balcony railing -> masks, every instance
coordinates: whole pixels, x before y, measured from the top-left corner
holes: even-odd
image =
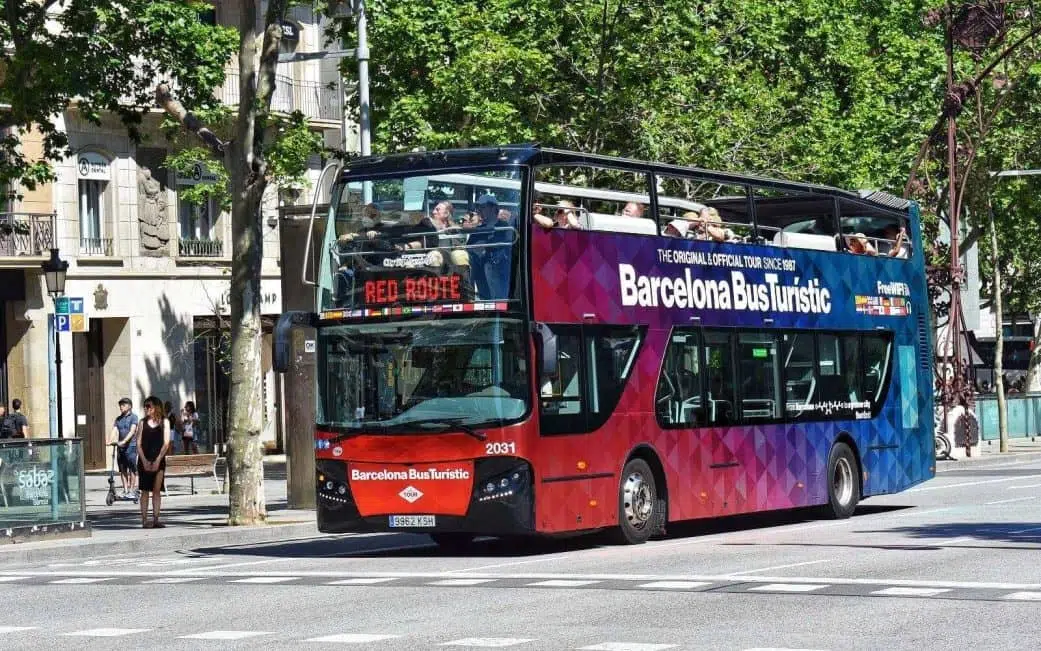
[[[54,234],[55,214],[15,213],[5,212],[0,214],[0,257],[31,256],[43,256],[51,248],[55,246]]]
[[[317,82],[296,80],[288,76],[278,74],[276,78],[276,84],[271,107],[274,112],[289,113],[298,110],[308,118],[335,121],[340,121],[342,114],[342,103],[337,84],[325,84]],[[237,106],[239,102],[239,75],[237,70],[227,70],[224,87],[218,91],[221,101],[230,106]]]
[[[219,239],[210,240],[192,239],[179,239],[179,256],[187,258],[211,258],[223,256],[223,241]]]
[[[109,257],[113,256],[113,238],[85,238],[81,237],[79,250],[81,255],[88,256],[104,256]]]

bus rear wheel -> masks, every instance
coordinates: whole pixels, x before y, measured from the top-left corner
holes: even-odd
[[[619,526],[615,538],[620,544],[640,544],[645,542],[660,528],[663,503],[659,498],[654,476],[649,465],[642,459],[637,458],[629,461],[623,469],[619,489]]]
[[[828,504],[824,507],[824,511],[827,516],[836,519],[845,519],[851,517],[860,499],[860,487],[858,479],[858,466],[856,458],[852,450],[846,443],[838,442],[833,446],[829,455],[828,466]]]

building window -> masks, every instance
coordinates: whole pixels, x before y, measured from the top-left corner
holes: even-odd
[[[98,180],[79,180],[80,245],[80,253],[86,255],[112,255],[111,247],[112,239],[106,236],[106,208],[105,193],[109,182]]]

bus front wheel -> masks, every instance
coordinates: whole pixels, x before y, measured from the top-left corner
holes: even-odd
[[[651,468],[643,459],[636,458],[629,461],[623,469],[619,490],[619,527],[616,537],[617,541],[623,544],[640,544],[645,542],[659,529],[662,505]]]
[[[854,453],[846,443],[836,442],[830,453],[828,463],[828,503],[825,508],[826,515],[835,519],[842,519],[849,518],[855,510],[860,498],[860,487],[858,479],[858,466]]]

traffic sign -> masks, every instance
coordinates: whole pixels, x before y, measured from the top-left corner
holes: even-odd
[[[70,332],[88,332],[87,323],[87,318],[82,314],[69,314],[70,328]]]
[[[59,332],[70,332],[70,316],[67,314],[54,314],[55,324],[55,330]]]
[[[70,299],[67,297],[60,297],[55,300],[55,310],[57,314],[69,314],[69,305]]]
[[[69,311],[70,314],[84,314],[84,299],[80,297],[68,297]]]

